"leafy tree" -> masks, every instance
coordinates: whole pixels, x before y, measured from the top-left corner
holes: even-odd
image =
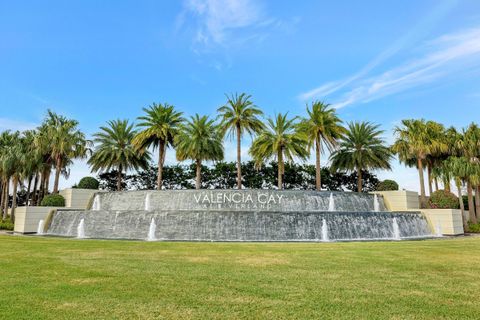
[[[222,141],[222,136],[218,127],[213,120],[209,119],[208,116],[200,116],[197,114],[191,117],[191,119],[184,124],[176,140],[177,150],[176,156],[179,161],[190,159],[194,161],[196,166],[196,176],[195,183],[196,189],[200,189],[201,185],[201,179],[202,161],[219,161],[223,159],[224,153]]]
[[[297,131],[296,117],[288,119],[288,113],[283,114],[278,114],[273,118],[267,120],[268,126],[258,136],[253,142],[250,152],[257,166],[261,166],[266,161],[272,159],[276,159],[278,163],[278,189],[283,189],[283,182],[282,178],[285,173],[284,161],[292,161],[296,158],[303,160],[307,158],[308,154],[307,147],[308,142],[305,135]]]
[[[357,175],[357,191],[362,193],[363,185],[362,174],[364,170],[379,169],[390,169],[390,163],[392,155],[388,147],[385,146],[385,142],[381,137],[383,131],[378,129],[380,126],[365,122],[353,122],[348,124],[348,130],[341,142],[338,150],[331,155],[332,165],[333,170],[337,170],[356,171]]]
[[[311,108],[307,106],[307,112],[308,116],[301,121],[299,125],[300,131],[307,135],[310,150],[313,146],[315,147],[316,165],[316,190],[321,190],[321,154],[325,152],[322,147],[322,143],[331,153],[335,150],[338,144],[338,140],[344,135],[346,129],[342,126],[342,122],[335,112],[335,109],[331,108],[330,105],[319,101],[312,102]]]
[[[255,106],[251,100],[251,96],[244,93],[239,94],[241,95],[235,94],[236,95],[227,96],[227,103],[218,109],[219,115],[221,122],[220,127],[223,132],[228,134],[231,138],[236,137],[237,149],[237,188],[242,189],[242,178],[241,155],[241,140],[243,133],[249,133],[251,136],[258,133],[265,127],[259,117],[263,115],[263,112]]]
[[[107,122],[107,126],[102,126],[99,133],[94,134],[96,146],[92,155],[88,162],[93,171],[109,171],[113,169],[117,170],[117,190],[119,191],[123,189],[122,178],[122,174],[125,169],[127,171],[133,169],[145,168],[150,158],[150,153],[147,151],[140,153],[133,147],[132,141],[137,132],[133,128],[133,124],[129,124],[127,120],[115,120]]]
[[[153,103],[149,108],[143,108],[145,115],[137,118],[140,122],[137,126],[142,129],[142,130],[137,133],[132,142],[136,149],[142,152],[151,146],[155,149],[159,149],[159,157],[157,165],[158,167],[156,187],[160,189],[162,188],[163,170],[166,152],[168,147],[174,147],[174,139],[178,132],[180,127],[184,120],[182,116],[183,113],[175,110],[174,106],[166,104],[157,104]]]

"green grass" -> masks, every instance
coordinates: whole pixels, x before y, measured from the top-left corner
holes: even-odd
[[[422,241],[317,244],[313,243],[178,243],[83,240],[30,237],[0,236],[0,319],[232,319],[236,318],[301,319],[480,319],[480,237]]]

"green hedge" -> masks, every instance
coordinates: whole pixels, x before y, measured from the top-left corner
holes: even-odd
[[[14,228],[14,224],[9,220],[0,220],[0,230],[13,230]]]
[[[381,181],[378,185],[376,189],[378,191],[395,191],[399,190],[399,186],[397,182],[393,180],[387,180],[389,179],[382,181]]]
[[[82,178],[76,187],[76,188],[85,189],[93,189],[98,190],[99,186],[99,181],[96,179],[92,177],[85,177],[83,178]]]
[[[435,191],[430,197],[429,200],[429,204],[430,208],[437,209],[458,209],[459,207],[459,202],[457,197],[452,193],[445,190],[437,190],[439,191]]]
[[[41,202],[41,206],[52,207],[65,207],[65,201],[64,197],[58,194],[51,194],[44,197]]]
[[[472,233],[480,233],[480,223],[474,224],[470,222],[468,222],[468,226],[466,231]]]

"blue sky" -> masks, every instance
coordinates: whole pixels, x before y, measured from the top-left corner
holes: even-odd
[[[387,141],[392,141],[391,129],[402,119],[423,117],[459,127],[465,126],[472,121],[479,122],[480,86],[480,5],[479,0],[345,1],[188,0],[182,1],[0,1],[0,130],[31,128],[40,123],[48,108],[79,120],[82,129],[90,135],[108,120],[116,118],[135,119],[143,108],[153,102],[169,102],[188,114],[199,113],[212,115],[223,102],[225,93],[248,92],[267,115],[289,111],[291,115],[302,115],[305,111],[305,103],[317,99],[324,100],[337,107],[341,117],[347,121],[366,120],[382,124]],[[378,172],[381,178],[395,178],[403,188],[418,189],[416,172],[395,163],[393,172]],[[63,186],[70,186],[89,171],[84,162],[75,162],[70,180],[61,182]],[[229,141],[226,145],[227,160],[234,160],[234,146]],[[243,149],[246,157],[249,141],[245,140]],[[173,161],[175,155],[171,151],[168,160]]]

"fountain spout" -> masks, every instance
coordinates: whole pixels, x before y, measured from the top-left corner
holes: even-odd
[[[81,239],[85,238],[84,220],[83,218],[82,218],[79,223],[77,229],[77,238]]]
[[[394,217],[393,220],[392,224],[393,234],[393,239],[396,240],[401,240],[400,231],[398,223],[396,217]]]
[[[43,235],[44,233],[44,221],[45,220],[41,219],[38,224],[37,233],[37,235]]]
[[[149,228],[148,237],[147,236],[147,241],[155,241],[156,239],[155,233],[156,229],[156,224],[154,218],[152,218],[151,221]]]
[[[330,212],[336,211],[335,210],[335,204],[334,200],[333,193],[330,193],[329,203],[328,210]]]
[[[380,205],[377,194],[375,194],[374,197],[374,210],[375,212],[379,212],[380,210]]]
[[[322,241],[325,242],[329,242],[328,231],[328,227],[325,219],[323,219],[322,222]]]

